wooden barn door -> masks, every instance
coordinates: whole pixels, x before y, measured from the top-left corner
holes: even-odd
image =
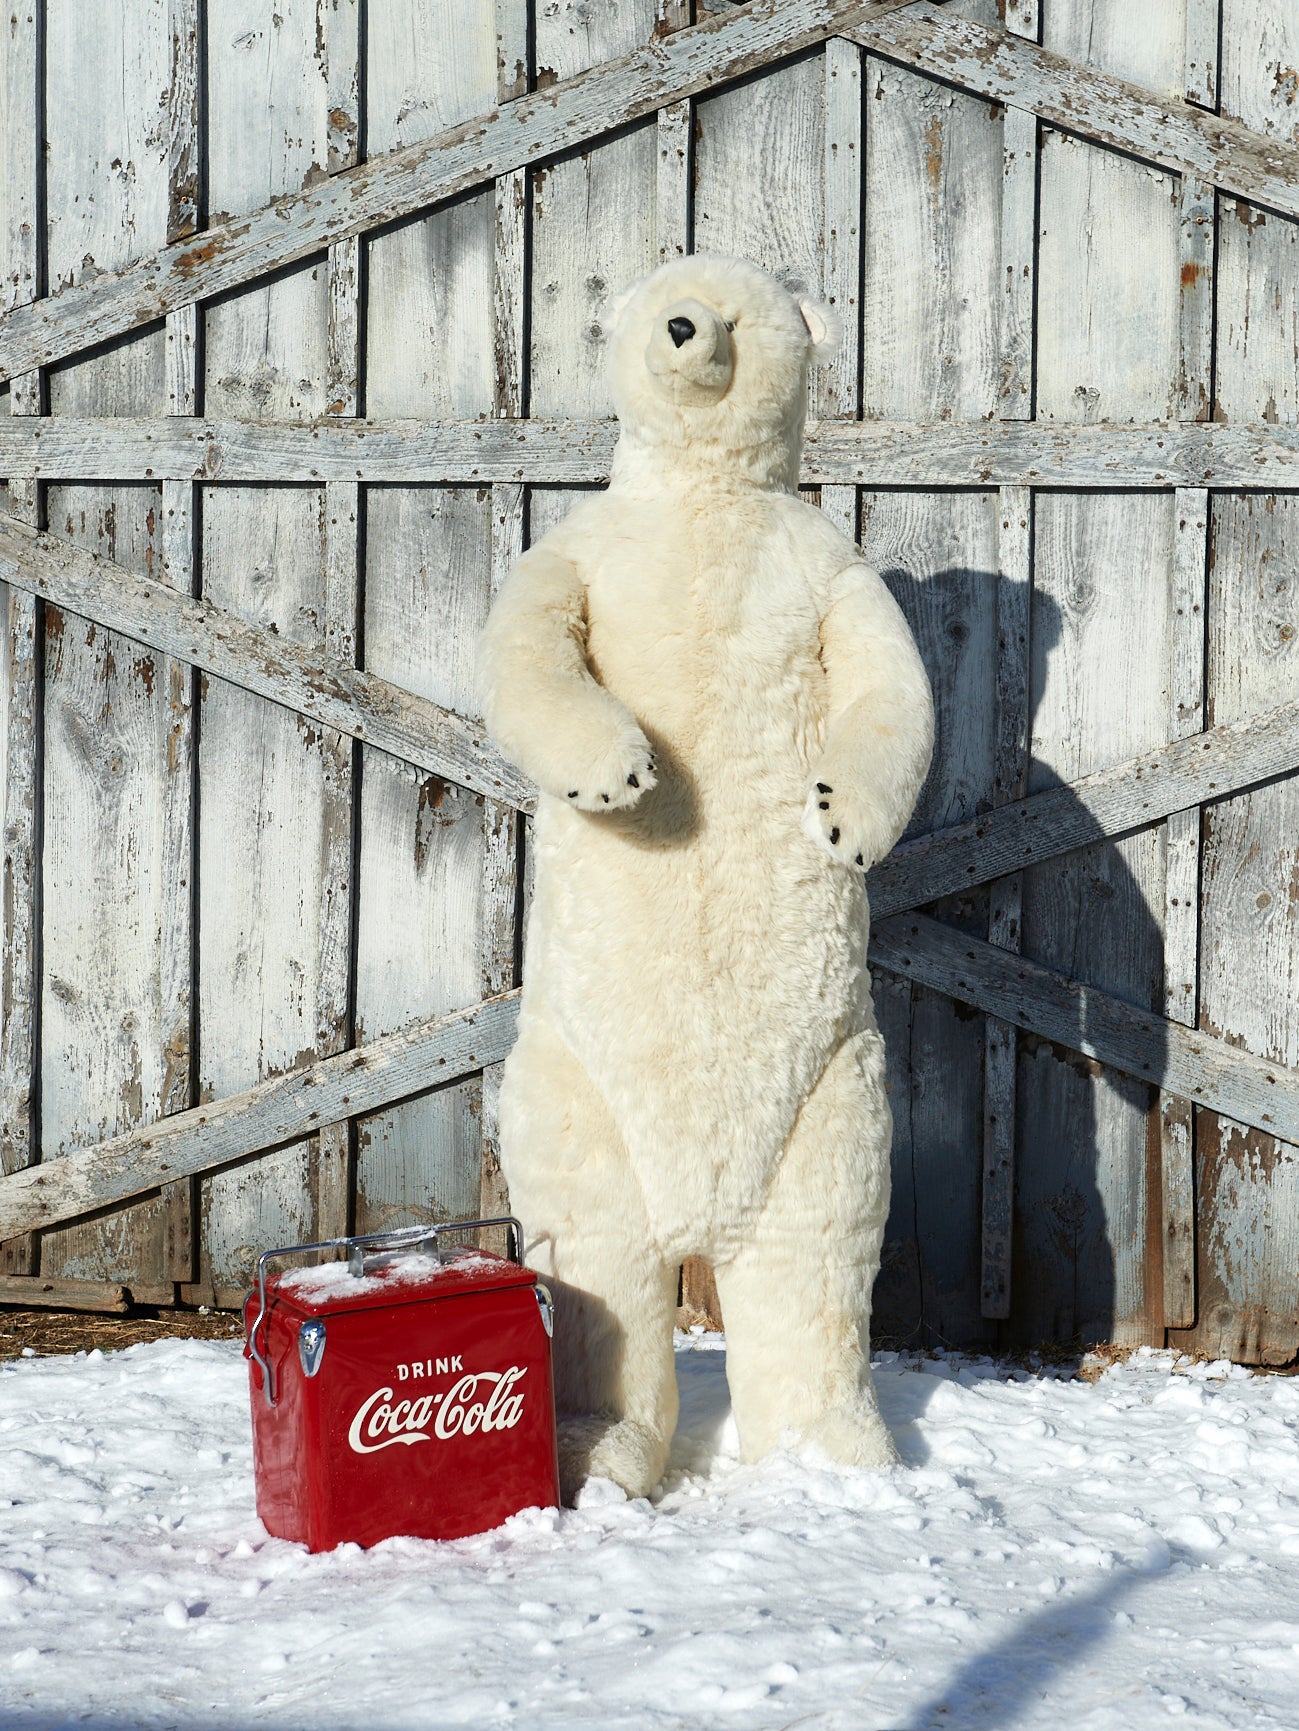
[[[154,0],[29,0],[4,33],[0,469],[10,479],[0,535],[0,774],[4,781],[3,1026],[0,1032],[0,1302],[234,1302],[265,1244],[502,1207],[494,1106],[522,979],[532,791],[494,752],[473,712],[473,642],[510,561],[607,474],[614,433],[604,377],[606,301],[627,280],[693,249],[741,253],[832,298],[846,321],[843,350],[813,378],[804,487],[880,568],[916,631],[939,702],[938,753],[907,839],[872,875],[875,986],[895,1112],[894,1199],[875,1309],[884,1339],[996,1349],[1077,1338],[1162,1342],[1273,1363],[1299,1351],[1299,1028],[1296,1024],[1299,702],[1297,366],[1287,310],[1299,300],[1299,135],[1286,68],[1299,64],[1299,29],[1287,0],[1182,0],[1156,9],[1091,0],[760,0],[712,9],[688,0],[384,0]],[[698,1316],[716,1304],[706,1267],[688,1265],[682,1295]]]

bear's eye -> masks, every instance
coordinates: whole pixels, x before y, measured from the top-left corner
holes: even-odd
[[[727,332],[733,332],[735,328],[735,321],[725,321],[725,328]]]

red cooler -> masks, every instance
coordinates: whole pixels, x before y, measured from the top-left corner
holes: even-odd
[[[524,1507],[559,1504],[550,1344],[551,1295],[521,1263],[517,1220],[471,1222],[270,1250],[258,1260],[258,1285],[245,1303],[246,1355],[250,1369],[257,1512],[270,1533],[324,1552],[346,1541],[368,1546],[394,1535],[449,1539],[490,1529]],[[450,1243],[450,1235],[493,1224],[510,1229],[513,1260]],[[348,1260],[285,1272],[268,1272],[269,1262],[291,1255],[344,1247]]]

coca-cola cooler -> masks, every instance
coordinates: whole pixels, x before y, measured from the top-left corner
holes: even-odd
[[[321,1552],[348,1541],[368,1546],[395,1535],[448,1539],[490,1529],[523,1508],[559,1504],[550,1341],[553,1314],[549,1292],[521,1262],[520,1225],[511,1217],[272,1249],[259,1258],[257,1286],[245,1302],[246,1357],[249,1361],[257,1511],[268,1531]],[[512,1243],[508,1259],[452,1242],[474,1228],[504,1226]],[[285,1271],[269,1267],[286,1256],[345,1249],[346,1260]]]

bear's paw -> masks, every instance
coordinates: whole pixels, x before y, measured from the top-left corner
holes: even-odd
[[[632,808],[656,783],[656,766],[653,750],[638,726],[628,718],[628,724],[620,728],[597,749],[589,750],[584,763],[574,763],[570,768],[562,795],[566,802],[579,810],[598,813]]]
[[[807,795],[802,822],[803,833],[834,860],[852,870],[867,870],[888,851],[892,838],[885,814],[872,809],[869,801],[854,793],[850,787],[827,780],[828,770],[814,781]]]

